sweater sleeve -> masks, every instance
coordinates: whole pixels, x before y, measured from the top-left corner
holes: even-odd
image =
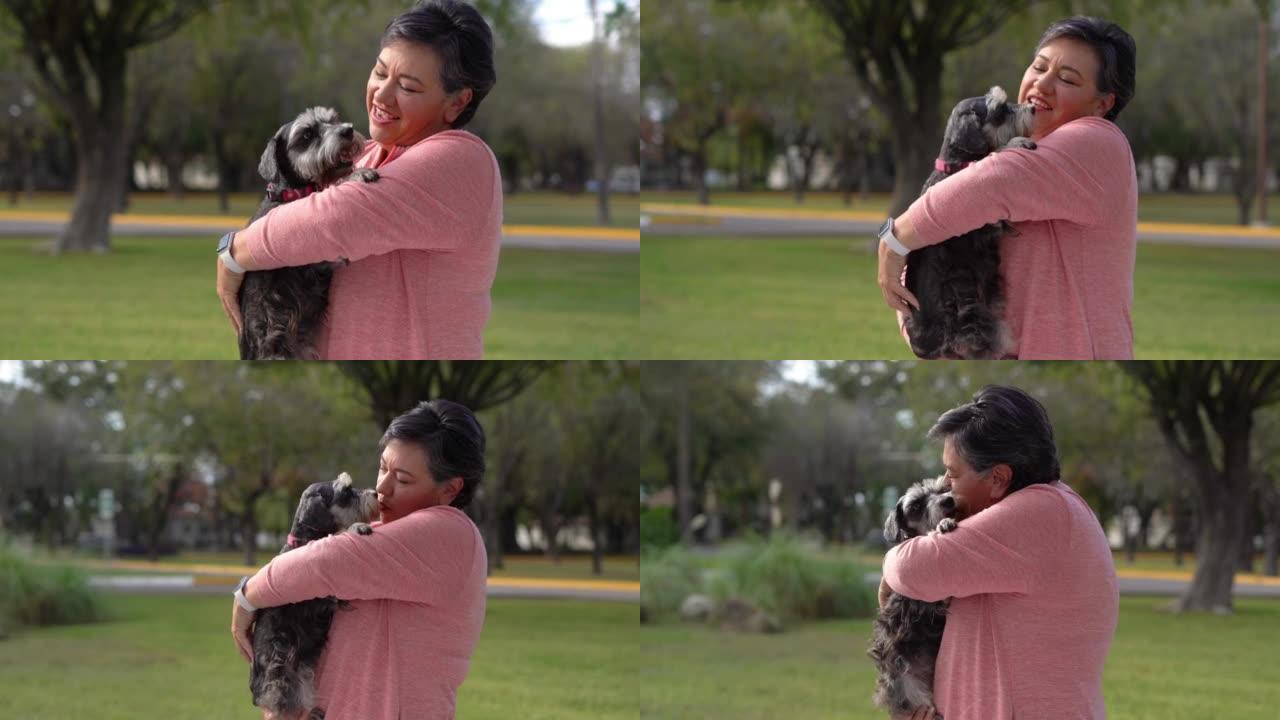
[[[392,522],[374,526],[373,534],[363,536],[347,532],[326,537],[278,556],[250,579],[261,607],[271,607],[331,596],[346,600],[388,599],[434,605],[457,593],[457,585],[469,570],[476,549],[476,534],[465,514],[451,507],[434,507],[418,511]]]
[[[1039,558],[1044,558],[1057,547],[1065,547],[1066,510],[1051,490],[1033,485],[1016,492],[997,504],[963,521],[952,532],[912,538],[889,550],[885,557],[883,571],[885,580],[894,591],[911,598],[931,602],[988,593],[1028,593],[1035,585]]]
[[[1119,212],[1127,194],[1130,148],[1124,135],[1113,122],[1091,116],[1066,123],[1038,142],[1035,150],[1011,149],[999,151],[930,187],[905,213],[923,245],[934,244],[1004,219],[1012,222],[1062,220],[1088,225]]]
[[[429,137],[378,169],[379,179],[371,183],[348,181],[276,208],[237,233],[262,270],[344,259],[352,261],[403,249],[448,252],[479,235],[495,204],[501,202],[500,191],[496,193],[498,168],[492,153],[479,137],[460,131],[445,131]]]

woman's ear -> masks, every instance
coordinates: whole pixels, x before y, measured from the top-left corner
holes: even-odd
[[[460,494],[464,487],[464,480],[460,477],[454,477],[447,481],[441,495],[442,504],[452,504],[453,500]]]
[[[1010,466],[1006,464],[997,464],[991,471],[992,484],[991,485],[991,495],[993,500],[1000,500],[1008,493],[1012,478],[1012,470]]]
[[[1100,98],[1096,107],[1097,109],[1096,115],[1099,117],[1105,117],[1114,106],[1116,97],[1115,93],[1108,93]]]
[[[445,113],[445,118],[450,127],[462,113],[470,103],[473,97],[473,92],[471,88],[464,88],[449,98]]]

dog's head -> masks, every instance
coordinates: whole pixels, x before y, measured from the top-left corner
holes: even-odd
[[[343,123],[332,108],[314,107],[304,111],[292,121],[281,126],[268,145],[261,158],[259,168],[260,175],[269,182],[292,188],[299,188],[312,184],[324,187],[350,174],[353,161],[363,149],[366,139],[349,123]]]
[[[1010,103],[1004,90],[996,85],[985,96],[963,100],[953,109],[944,133],[943,151],[947,161],[977,160],[1002,147],[1015,137],[1027,137],[1032,131],[1034,108],[1030,103],[1022,104]]]
[[[886,540],[893,545],[912,537],[926,534],[937,527],[941,521],[947,518],[955,519],[957,511],[956,500],[943,476],[914,483],[898,501],[895,509],[887,518],[884,531]]]
[[[345,530],[355,523],[370,522],[376,515],[378,508],[376,491],[372,489],[358,490],[352,487],[352,478],[343,472],[335,481],[312,483],[303,493],[296,512],[291,534],[301,543],[307,542]]]

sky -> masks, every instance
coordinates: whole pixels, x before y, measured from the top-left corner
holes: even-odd
[[[590,42],[592,37],[592,27],[587,0],[542,0],[535,11],[534,19],[540,30],[545,43],[556,46],[567,46],[580,45]],[[599,12],[603,15],[613,7],[613,0],[598,0]],[[628,7],[636,8],[640,0],[623,0]]]

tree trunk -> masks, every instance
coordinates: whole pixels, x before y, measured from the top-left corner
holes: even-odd
[[[217,184],[218,205],[221,213],[226,214],[230,212],[228,179],[230,172],[230,161],[226,154],[225,135],[220,129],[216,129],[211,132]]]
[[[585,494],[585,503],[588,517],[589,529],[592,542],[592,574],[598,576],[602,575],[602,560],[603,550],[602,535],[600,525],[597,499],[595,491],[591,490]]]
[[[932,171],[932,160],[940,143],[940,137],[936,128],[918,126],[914,122],[906,127],[899,127],[893,135],[893,143],[896,166],[889,215],[895,217],[900,216],[920,194],[925,182]]]
[[[117,141],[123,118],[118,116],[114,121],[114,127],[108,127],[112,120],[97,126],[92,119],[86,119],[77,132],[78,159],[75,195],[70,220],[55,242],[55,253],[83,251],[105,253],[109,251],[110,219],[125,178],[125,148]]]
[[[609,194],[609,165],[607,157],[603,97],[603,62],[602,47],[604,42],[603,29],[597,10],[597,0],[588,0],[594,31],[594,41],[592,45],[593,104],[595,171],[597,186],[597,223],[604,226],[610,225]]]
[[[677,517],[682,544],[687,547],[692,544],[692,497],[691,474],[691,447],[692,439],[689,376],[689,369],[687,365],[682,368],[677,380],[678,406],[678,426],[676,442],[677,449],[676,490]]]
[[[1201,516],[1196,552],[1197,558],[1196,569],[1190,585],[1177,604],[1180,611],[1192,610],[1230,613],[1233,608],[1233,584],[1240,548],[1244,540],[1248,507],[1238,499],[1247,497],[1248,479],[1249,435],[1251,416],[1237,418],[1228,432],[1223,433],[1223,469],[1221,475],[1204,465],[1195,472]]]
[[[184,200],[185,194],[185,184],[183,180],[182,173],[185,160],[181,148],[173,141],[165,153],[165,163],[167,178],[167,189],[170,196],[180,202]]]
[[[706,182],[706,147],[705,143],[700,143],[693,154],[693,159],[694,183],[697,193],[697,200],[700,205],[709,205],[709,189]]]

